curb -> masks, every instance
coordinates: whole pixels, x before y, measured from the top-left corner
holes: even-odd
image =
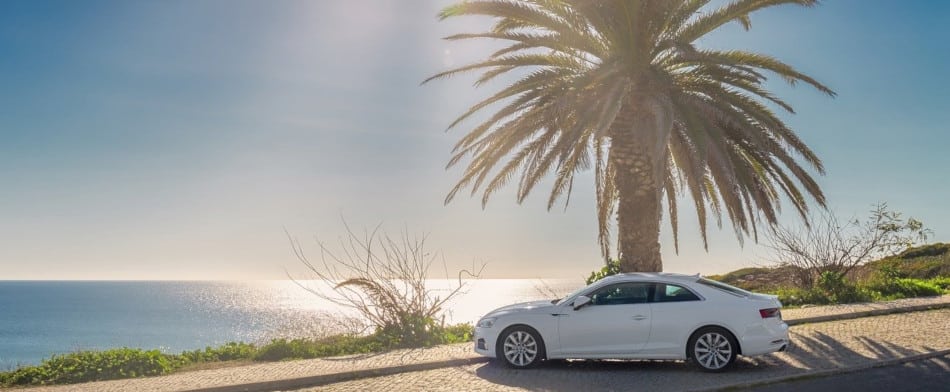
[[[842,368],[814,371],[807,371],[800,373],[748,382],[739,383],[699,390],[694,390],[694,392],[720,391],[745,389],[762,386],[803,379],[820,378],[850,373],[871,369],[901,364],[946,356],[950,356],[950,349],[914,355],[904,357],[871,362],[865,364]]]
[[[490,358],[478,357],[428,362],[396,366],[365,369],[336,373],[277,380],[190,389],[183,390],[190,392],[248,392],[286,390],[320,386],[347,381],[406,373],[469,365],[486,362]],[[729,388],[740,388],[786,381],[806,377],[818,377],[851,372],[945,355],[950,355],[950,350],[942,351],[889,360],[848,368],[826,370],[815,372],[809,372],[763,380],[708,389],[702,391],[713,391]],[[932,310],[950,307],[950,302],[942,303],[918,305],[895,308],[877,309],[848,313],[784,320],[790,326],[884,315]]]
[[[940,309],[950,307],[950,302],[918,305],[894,308],[874,309],[849,313],[801,318],[797,319],[785,320],[786,324],[792,326],[810,323],[815,323],[851,319],[901,313],[915,312]]]
[[[209,387],[183,390],[190,392],[251,392],[300,389],[359,379],[392,375],[402,373],[422,371],[444,368],[470,365],[488,361],[487,357],[475,357],[471,358],[457,359],[443,361],[427,362],[397,366],[366,369],[337,373],[286,379],[241,384]]]

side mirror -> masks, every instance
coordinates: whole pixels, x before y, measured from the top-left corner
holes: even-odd
[[[591,303],[591,298],[586,296],[581,295],[581,296],[576,297],[575,301],[573,303],[573,307],[575,311]]]

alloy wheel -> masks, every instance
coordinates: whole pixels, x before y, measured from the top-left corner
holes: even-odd
[[[708,332],[699,336],[694,343],[694,359],[702,367],[709,370],[718,370],[728,365],[731,361],[735,353],[729,338],[718,332]]]
[[[538,343],[532,334],[525,331],[516,330],[507,335],[503,344],[503,352],[506,360],[511,364],[518,367],[525,367],[530,365],[538,358]]]

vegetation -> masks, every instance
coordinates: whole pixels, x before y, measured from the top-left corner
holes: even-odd
[[[12,372],[0,373],[0,385],[6,386],[19,385],[37,385],[71,383],[99,380],[104,380],[165,374],[173,369],[176,361],[156,350],[144,350],[123,348],[99,352],[85,351],[63,355],[58,355],[44,361],[38,366],[22,367]]]
[[[809,219],[813,224],[792,226],[778,225],[767,233],[767,247],[771,250],[773,262],[794,272],[797,285],[804,288],[812,288],[818,280],[839,280],[858,267],[872,260],[888,257],[907,251],[918,241],[925,241],[930,233],[919,220],[912,218],[904,219],[901,213],[889,210],[885,202],[875,205],[865,221],[855,218],[843,221],[829,211],[822,211],[819,217]],[[913,258],[917,255],[939,254],[941,247],[926,247],[904,254],[904,258]]]
[[[796,279],[801,273],[791,266],[748,268],[710,277],[745,289],[776,294],[785,306],[818,305],[874,301],[950,294],[950,244],[937,243],[908,249],[899,254],[857,266],[845,274],[830,270],[822,272],[812,286],[801,286]]]
[[[314,274],[308,282],[322,287],[313,287],[294,279],[296,283],[321,299],[356,311],[371,324],[374,331],[373,335],[380,345],[387,348],[422,347],[445,343],[445,327],[439,320],[443,320],[443,305],[462,292],[465,286],[462,280],[463,274],[477,278],[481,271],[472,272],[465,270],[458,272],[458,282],[454,287],[441,291],[426,284],[431,264],[442,256],[439,252],[431,253],[426,248],[426,236],[411,238],[405,231],[397,238],[384,234],[378,234],[379,226],[360,235],[354,232],[344,220],[346,236],[340,239],[340,251],[334,252],[323,243],[318,241],[321,257],[320,263],[316,264],[307,257],[298,241],[290,239],[297,258]]]
[[[245,360],[264,361],[275,361],[293,359],[304,359],[385,351],[394,348],[392,337],[379,334],[365,336],[339,335],[316,340],[302,339],[276,339],[261,346],[245,343],[232,342],[216,348],[208,347],[202,350],[186,351],[179,354],[169,354],[154,350],[124,348],[101,351],[83,351],[62,355],[56,355],[35,366],[25,366],[9,372],[0,372],[0,386],[51,385],[162,375],[185,369],[197,364]],[[469,324],[459,324],[437,329],[428,340],[434,344],[447,344],[471,341],[474,328]]]
[[[609,276],[621,273],[619,260],[610,260],[599,270],[592,271],[590,275],[586,279],[586,284],[588,285],[599,280]]]
[[[696,42],[729,22],[736,22],[749,29],[751,13],[781,4],[815,5],[818,0],[736,0],[714,9],[708,0],[578,1],[484,0],[460,2],[441,11],[440,19],[462,16],[487,16],[495,19],[489,31],[448,36],[447,40],[492,39],[511,43],[482,61],[438,73],[424,82],[469,72],[481,72],[476,87],[512,73],[519,79],[478,103],[449,125],[451,129],[481,110],[496,110],[483,122],[476,125],[455,145],[448,167],[471,158],[461,178],[445,199],[449,203],[463,188],[482,193],[483,207],[492,195],[520,173],[516,198],[520,204],[548,173],[555,176],[547,207],[551,208],[562,198],[569,203],[575,173],[594,168],[600,248],[605,260],[611,260],[611,226],[615,219],[620,271],[662,271],[659,236],[664,194],[677,249],[677,195],[687,193],[693,198],[704,243],[710,213],[721,227],[722,214],[729,218],[739,240],[756,233],[758,223],[776,224],[782,194],[805,219],[809,198],[825,206],[825,196],[805,167],[824,173],[822,163],[812,150],[771,110],[769,104],[793,114],[793,107],[763,87],[768,75],[776,75],[790,84],[805,83],[828,95],[836,95],[831,89],[773,57],[747,51],[703,49]]]
[[[950,266],[948,250],[950,250],[950,244],[938,243],[909,249],[895,256],[885,258],[867,263],[867,270],[884,270],[889,271],[899,277],[923,279],[934,278],[940,276],[950,276]]]

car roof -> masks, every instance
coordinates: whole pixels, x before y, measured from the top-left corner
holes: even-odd
[[[700,276],[700,274],[690,275],[674,273],[654,272],[636,272],[634,273],[622,273],[609,276],[604,278],[605,281],[628,281],[651,280],[660,280],[686,282],[696,282]]]

